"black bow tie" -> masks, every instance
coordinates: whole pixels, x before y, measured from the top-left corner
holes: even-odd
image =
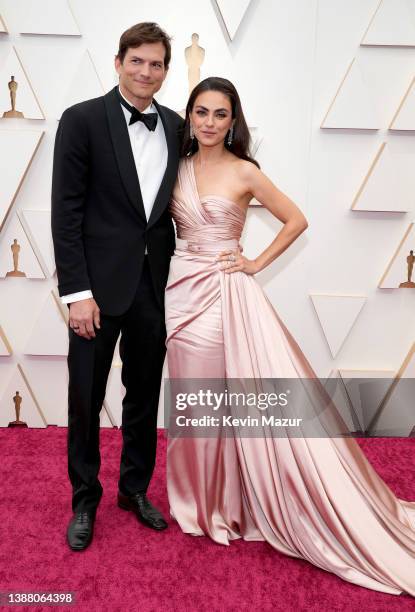
[[[119,91],[118,91],[120,103],[128,110],[131,114],[129,125],[131,125],[138,121],[142,121],[149,131],[154,131],[157,125],[158,113],[142,113],[137,109],[126,102],[126,101],[121,95]]]

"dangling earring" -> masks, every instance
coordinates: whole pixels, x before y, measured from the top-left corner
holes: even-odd
[[[231,146],[233,139],[234,128],[233,123],[230,129],[227,141],[228,146]]]
[[[190,124],[190,137],[193,141],[194,139],[194,130],[192,124]]]

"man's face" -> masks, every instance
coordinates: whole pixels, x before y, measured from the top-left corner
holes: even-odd
[[[128,48],[122,64],[118,58],[115,59],[115,67],[119,75],[120,86],[126,97],[131,98],[132,102],[141,105],[150,101],[155,93],[159,90],[168,72],[164,66],[165,48],[161,42],[148,44],[146,43],[134,48]]]

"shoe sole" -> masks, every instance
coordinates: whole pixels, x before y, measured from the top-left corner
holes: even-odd
[[[139,521],[144,525],[154,530],[159,531],[165,530],[168,526],[168,525],[158,528],[144,520],[144,519],[135,513],[133,509],[129,506],[123,503],[124,502],[117,501],[117,504],[119,508],[124,510],[126,511],[133,512]]]
[[[87,549],[89,546],[92,540],[91,538],[91,541],[87,543],[84,547],[79,547],[81,548],[74,547],[69,544],[69,548],[74,552],[81,552]]]

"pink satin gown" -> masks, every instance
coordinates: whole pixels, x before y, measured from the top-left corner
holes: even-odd
[[[281,553],[303,559],[354,584],[390,594],[408,593],[415,597],[415,503],[398,499],[375,471],[353,438],[241,438],[236,430],[234,438],[170,438],[168,443],[167,484],[171,514],[185,533],[208,536],[218,543],[227,544],[233,539],[264,540]],[[225,275],[214,257],[223,250],[237,248],[245,220],[245,211],[235,203],[219,195],[207,195],[200,199],[197,189],[192,158],[180,162],[178,181],[171,203],[171,211],[177,227],[178,239],[166,291],[167,358],[170,378],[315,378],[315,373],[253,276],[238,272]]]

